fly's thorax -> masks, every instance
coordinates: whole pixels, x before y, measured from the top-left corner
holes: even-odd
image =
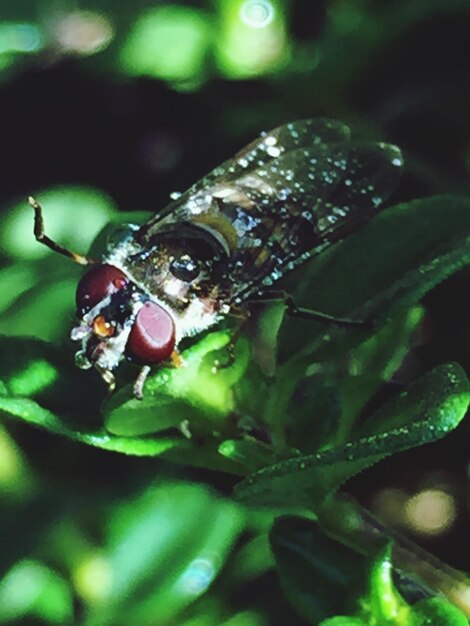
[[[228,311],[229,307],[220,303],[217,299],[211,298],[192,297],[186,307],[182,310],[173,312],[176,325],[176,332],[177,342],[186,337],[192,337],[203,331],[208,329],[218,322]]]
[[[224,293],[220,286],[227,267],[227,263],[231,253],[224,236],[206,225],[184,222],[185,223],[166,224],[148,240],[147,245],[142,247],[139,252],[128,256],[122,266],[126,273],[131,276],[138,286],[151,296],[160,299],[175,311],[182,314],[196,302],[202,300],[206,302],[205,308],[213,309],[216,304],[224,299]]]

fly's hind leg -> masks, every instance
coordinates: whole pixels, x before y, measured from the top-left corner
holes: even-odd
[[[42,209],[40,205],[34,197],[30,196],[28,199],[29,204],[34,210],[34,235],[37,241],[50,249],[71,259],[76,263],[83,265],[87,265],[93,263],[93,260],[87,257],[72,251],[62,246],[48,237],[45,233],[43,216],[42,215]]]
[[[227,353],[227,357],[223,362],[218,359],[215,360],[212,370],[214,374],[219,370],[231,367],[235,361],[235,346],[242,333],[244,325],[248,319],[250,314],[248,310],[243,308],[231,307],[229,314],[237,320],[237,324],[230,338],[230,340],[226,348]]]
[[[365,329],[374,327],[371,320],[355,320],[347,318],[342,318],[319,311],[298,306],[290,295],[283,291],[270,291],[265,293],[261,296],[253,300],[254,303],[267,303],[277,301],[283,302],[286,308],[286,313],[291,316],[318,321],[335,325],[339,327],[352,328],[360,328]]]

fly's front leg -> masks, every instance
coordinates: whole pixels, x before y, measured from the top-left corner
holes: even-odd
[[[30,205],[34,210],[34,235],[37,241],[50,249],[71,259],[75,262],[81,265],[93,264],[93,260],[87,257],[72,251],[62,246],[51,239],[45,234],[44,226],[44,222],[42,214],[42,208],[35,198],[30,196],[28,199]]]
[[[141,369],[134,384],[133,389],[134,396],[139,400],[143,400],[143,388],[146,380],[151,370],[150,366],[146,365],[141,368]]]
[[[313,320],[325,323],[333,324],[340,327],[351,328],[361,328],[363,329],[372,328],[373,324],[370,320],[354,320],[347,318],[342,318],[312,309],[297,306],[292,297],[284,291],[270,291],[265,293],[261,296],[253,300],[254,303],[268,303],[276,301],[282,301],[286,307],[286,313],[294,317]]]
[[[99,373],[104,382],[108,385],[108,392],[111,393],[115,390],[116,382],[114,374],[109,370],[103,368],[95,364],[95,367]]]

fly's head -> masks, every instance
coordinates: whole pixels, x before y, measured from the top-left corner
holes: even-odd
[[[76,354],[76,364],[84,370],[93,366],[102,371],[112,371],[124,357],[140,365],[153,365],[169,358],[175,347],[176,337],[175,323],[171,314],[163,307],[150,299],[148,295],[141,289],[117,266],[107,263],[94,265],[81,279],[76,290],[76,304],[79,323],[72,330],[71,336],[72,340],[81,342],[81,347]]]

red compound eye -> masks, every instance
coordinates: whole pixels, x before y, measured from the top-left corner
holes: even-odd
[[[76,303],[78,315],[82,316],[89,311],[104,298],[116,292],[122,288],[127,284],[128,280],[124,273],[116,267],[108,264],[101,264],[93,267],[82,277],[77,287],[76,296]]]
[[[152,301],[147,301],[139,311],[132,327],[126,346],[126,353],[133,361],[143,365],[150,365],[158,363],[168,358],[173,351],[175,344],[175,327],[173,319],[162,307]]]

